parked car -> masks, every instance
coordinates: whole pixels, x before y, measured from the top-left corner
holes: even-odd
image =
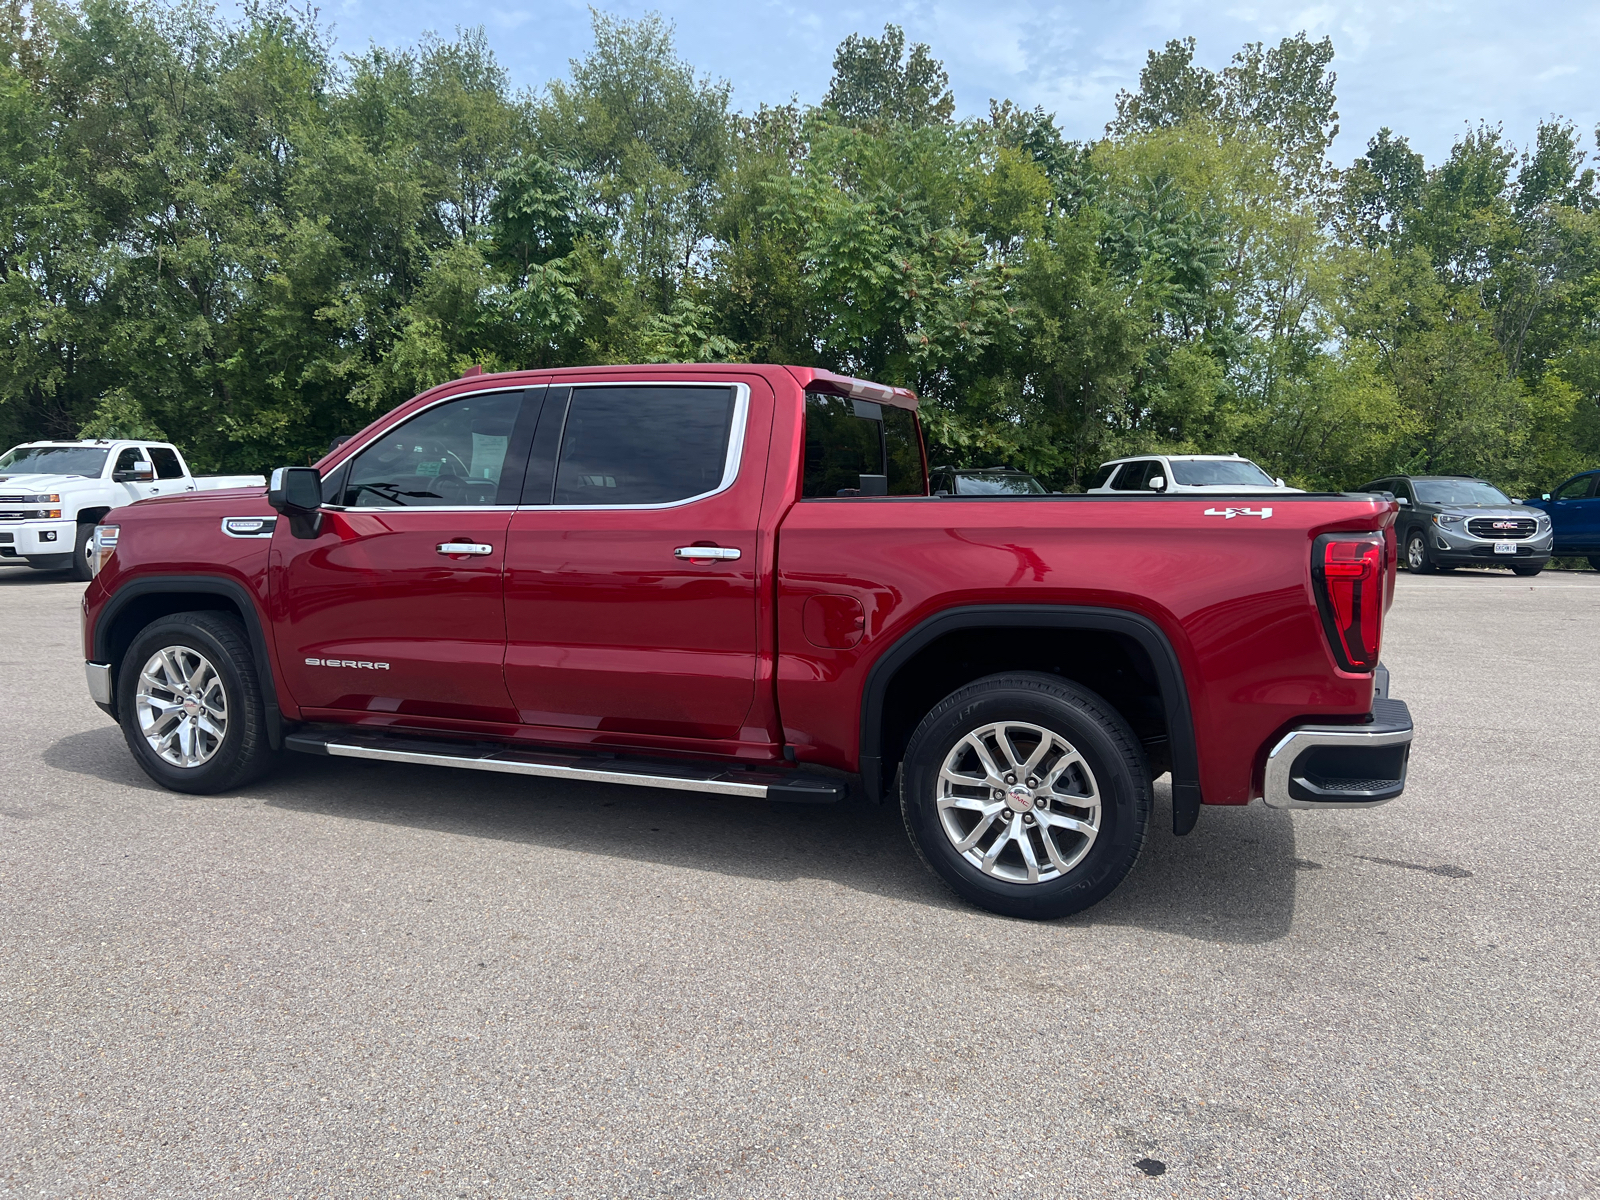
[[[0,562],[23,563],[38,570],[70,570],[77,580],[90,580],[89,543],[96,522],[113,508],[150,497],[249,486],[261,487],[266,481],[262,475],[192,477],[181,453],[171,443],[121,440],[90,440],[74,442],[30,442],[13,448],[0,457]]]
[[[939,467],[930,472],[930,487],[934,495],[986,495],[993,496],[1016,495],[1045,495],[1049,492],[1031,474],[1002,467],[971,469]]]
[[[235,788],[264,772],[279,751],[704,792],[734,799],[818,803],[896,795],[910,836],[928,865],[960,896],[1000,913],[1047,919],[1089,907],[1114,889],[1138,856],[1152,808],[1151,778],[1170,770],[1174,832],[1188,833],[1203,804],[1369,809],[1402,793],[1412,726],[1378,662],[1384,616],[1393,593],[1395,503],[1372,495],[1295,494],[1262,509],[1181,496],[929,497],[915,395],[808,367],[710,365],[588,368],[467,377],[434,388],[383,417],[312,467],[280,467],[267,489],[153,499],[111,512],[97,528],[83,623],[87,680],[92,699],[119,722],[137,764],[163,787],[202,794]]]
[[[1547,514],[1552,525],[1554,554],[1560,556],[1587,556],[1593,569],[1600,570],[1600,470],[1592,470],[1573,477],[1539,498],[1522,501],[1526,507],[1540,510]]]
[[[1136,492],[1155,492],[1169,494],[1227,494],[1249,492],[1298,492],[1302,490],[1287,486],[1281,478],[1275,479],[1250,460],[1236,455],[1144,455],[1118,459],[1102,464],[1087,490],[1091,493]]]
[[[1504,565],[1520,576],[1537,576],[1551,557],[1551,522],[1547,514],[1516,503],[1490,482],[1470,476],[1395,476],[1369,482],[1361,491],[1392,493],[1403,510],[1395,528],[1407,569],[1420,573],[1471,565]]]

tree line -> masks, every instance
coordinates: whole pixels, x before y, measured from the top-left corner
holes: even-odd
[[[936,461],[1016,466],[1072,490],[1106,457],[1147,450],[1242,452],[1303,487],[1350,487],[1389,472],[1482,474],[1523,495],[1600,460],[1600,195],[1577,128],[1552,117],[1521,147],[1494,125],[1467,126],[1445,161],[1432,166],[1387,128],[1345,167],[1328,156],[1338,129],[1332,43],[1299,36],[1244,46],[1220,72],[1197,65],[1192,38],[1150,52],[1136,91],[1119,94],[1103,138],[1069,140],[1045,111],[992,100],[984,118],[959,120],[942,63],[894,26],[841,42],[822,98],[735,111],[728,84],[695,72],[657,15],[633,22],[595,13],[593,49],[536,92],[514,92],[481,30],[338,57],[314,13],[262,1],[232,22],[190,2],[3,0],[0,20],[0,445],[37,437],[163,435],[181,444],[200,469],[234,471],[305,461],[400,401],[477,363],[493,370],[608,362],[767,361],[812,364],[917,390]]]

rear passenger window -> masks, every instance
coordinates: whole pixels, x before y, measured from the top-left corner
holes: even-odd
[[[729,387],[605,386],[572,389],[556,469],[554,504],[578,506],[671,504],[720,489],[729,468],[729,449],[735,411],[736,389]]]
[[[925,495],[924,461],[917,419],[910,409],[824,394],[806,394],[805,467],[802,494],[804,498],[887,495]]]
[[[176,452],[170,448],[160,447],[149,447],[149,453],[159,479],[181,479],[184,475],[184,470]]]
[[[343,504],[348,507],[471,507],[497,504],[511,433],[523,398],[521,390],[470,396],[433,406],[382,436],[355,457],[343,489]],[[520,486],[520,480],[507,481],[508,493]]]
[[[1088,485],[1089,489],[1104,487],[1116,468],[1116,464],[1110,464],[1101,467]]]

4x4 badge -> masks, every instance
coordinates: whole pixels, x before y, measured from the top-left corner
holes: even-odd
[[[1228,507],[1223,509],[1213,508],[1208,508],[1203,515],[1221,516],[1229,520],[1237,516],[1254,516],[1263,519],[1271,518],[1273,511],[1272,507],[1264,507],[1259,509]]]

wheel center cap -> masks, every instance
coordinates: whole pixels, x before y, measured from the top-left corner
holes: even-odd
[[[185,713],[190,716],[196,716],[200,711],[200,706],[198,702],[192,698],[184,700],[182,707]]]
[[[1009,787],[1006,794],[1006,804],[1013,811],[1019,813],[1026,813],[1032,811],[1036,802],[1033,791],[1029,788],[1021,784],[1016,784]]]

